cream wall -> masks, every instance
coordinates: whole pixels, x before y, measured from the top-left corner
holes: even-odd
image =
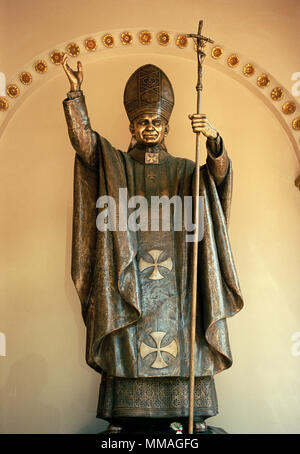
[[[95,418],[100,377],[86,365],[84,360],[85,334],[78,300],[70,276],[73,159],[74,153],[69,143],[61,103],[68,86],[62,70],[56,78],[49,79],[28,97],[11,119],[0,140],[0,193],[1,215],[0,331],[6,334],[7,357],[0,356],[0,433],[97,433],[106,425]],[[292,335],[300,330],[299,285],[300,249],[300,194],[293,182],[299,171],[294,149],[277,119],[260,99],[236,81],[210,66],[206,67],[203,109],[221,133],[233,162],[235,177],[230,232],[232,246],[245,302],[245,309],[229,322],[234,364],[232,368],[216,377],[220,414],[210,420],[211,424],[222,427],[230,433],[299,433],[300,378],[300,356],[292,356]],[[5,28],[0,31],[1,54],[0,69],[7,74],[13,74],[37,54],[78,36],[103,30],[156,27],[181,31],[196,30],[198,18],[205,19],[205,31],[219,42],[237,50],[264,67],[287,87],[291,87],[291,73],[300,71],[298,50],[300,9],[299,1],[254,1],[229,0],[144,2],[59,1],[41,2],[1,1],[0,10],[5,17]],[[123,87],[130,74],[140,65],[150,62],[162,67],[173,83],[176,99],[167,146],[172,154],[193,159],[194,139],[186,116],[194,110],[195,65],[192,61],[154,53],[145,55],[132,52],[113,58],[106,56],[100,61],[84,63],[84,88],[93,128],[123,150],[129,142],[128,125],[122,105]]]

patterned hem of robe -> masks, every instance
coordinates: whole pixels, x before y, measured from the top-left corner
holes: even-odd
[[[97,417],[104,419],[133,417],[146,418],[171,418],[178,417],[183,418],[188,417],[189,393],[189,379],[180,377],[140,378],[130,378],[108,377],[102,376],[99,398]],[[206,377],[195,377],[195,387],[194,410],[195,416],[215,416],[218,412],[218,407],[214,381],[213,377],[208,376]]]

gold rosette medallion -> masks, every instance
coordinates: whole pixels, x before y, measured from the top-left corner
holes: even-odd
[[[63,57],[63,53],[58,50],[53,50],[50,55],[50,59],[53,64],[59,65],[62,61]]]
[[[139,38],[140,42],[144,45],[149,45],[151,43],[152,39],[152,34],[148,31],[142,31],[139,36]]]
[[[69,43],[66,49],[67,49],[67,51],[70,56],[74,57],[78,56],[80,52],[80,48],[79,47],[76,43],[72,42],[73,43]]]
[[[239,57],[237,55],[233,54],[234,55],[230,55],[227,60],[227,63],[229,67],[233,67],[232,68],[237,66],[239,62]]]
[[[26,85],[30,85],[32,82],[32,77],[30,73],[28,72],[22,72],[19,77],[19,81],[20,80],[22,84]]]
[[[133,40],[132,34],[128,32],[125,32],[121,34],[121,41],[123,45],[128,45],[132,44]]]
[[[292,123],[292,125],[293,129],[299,131],[300,129],[300,117],[298,117],[294,119]]]
[[[6,91],[8,95],[9,96],[13,98],[19,97],[20,91],[19,87],[15,84],[11,84],[7,86]]]
[[[87,38],[84,43],[85,49],[88,51],[95,51],[97,47],[97,41],[93,38]]]
[[[293,114],[296,110],[296,105],[295,103],[291,101],[288,101],[283,104],[282,109],[283,113],[287,115]]]
[[[178,35],[177,39],[176,40],[176,44],[179,48],[183,49],[184,48],[188,45],[188,39],[186,35]]]
[[[275,87],[271,92],[271,96],[272,100],[277,101],[281,100],[283,98],[284,94],[284,92],[282,88],[280,87]]]
[[[212,58],[217,59],[221,58],[223,54],[223,48],[219,46],[216,46],[212,49],[211,54]]]
[[[47,70],[47,65],[45,61],[43,60],[38,60],[34,65],[35,71],[41,74],[45,73]]]
[[[158,43],[163,46],[167,46],[168,45],[170,41],[170,36],[168,32],[162,31],[157,36]]]
[[[8,109],[9,105],[7,100],[5,99],[7,98],[1,97],[0,98],[0,111],[6,111]]]
[[[243,67],[243,73],[246,77],[250,77],[255,74],[255,69],[253,65],[249,63],[247,64]]]
[[[266,74],[265,73],[258,76],[257,80],[257,84],[260,88],[264,88],[268,86],[269,86],[270,82],[270,77]]]
[[[103,43],[105,47],[113,47],[114,43],[114,37],[110,34],[106,34],[102,39]]]

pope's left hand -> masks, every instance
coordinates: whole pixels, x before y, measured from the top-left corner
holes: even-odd
[[[215,138],[218,136],[218,132],[216,130],[211,124],[208,119],[207,120],[206,114],[192,114],[188,116],[191,121],[192,126],[194,134],[195,133],[202,133],[205,137],[210,138]]]

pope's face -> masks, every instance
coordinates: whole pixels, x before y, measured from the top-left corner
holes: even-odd
[[[166,120],[160,116],[156,114],[143,114],[136,118],[130,126],[130,131],[134,136],[138,144],[142,144],[149,147],[159,145],[163,140],[168,131],[168,126]]]

